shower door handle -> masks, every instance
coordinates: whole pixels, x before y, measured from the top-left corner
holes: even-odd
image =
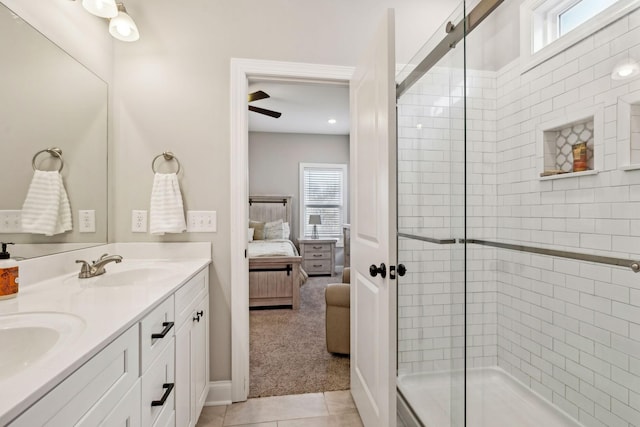
[[[380,268],[373,264],[370,266],[369,271],[371,277],[376,277],[379,273],[383,280],[386,276],[386,266],[384,263],[380,263]]]

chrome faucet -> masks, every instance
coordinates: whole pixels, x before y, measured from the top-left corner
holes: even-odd
[[[86,261],[82,260],[76,260],[76,263],[82,263],[81,270],[78,276],[80,278],[89,278],[101,275],[106,272],[104,268],[105,265],[111,262],[120,263],[123,258],[119,255],[109,255],[105,253],[97,260],[90,264]]]

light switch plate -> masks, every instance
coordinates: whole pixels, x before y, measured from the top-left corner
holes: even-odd
[[[79,210],[78,213],[79,223],[78,227],[80,233],[92,233],[96,231],[95,216],[95,210]]]
[[[143,233],[147,232],[147,210],[132,210],[132,224],[131,231],[134,232]]]
[[[0,233],[19,233],[22,231],[21,210],[0,210]]]
[[[217,232],[217,216],[216,211],[193,211],[189,210],[187,213],[187,232]]]

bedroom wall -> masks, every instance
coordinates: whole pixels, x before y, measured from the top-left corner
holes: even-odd
[[[126,0],[127,9],[137,22],[142,37],[135,43],[115,43],[115,94],[113,106],[116,147],[111,162],[115,167],[114,182],[117,192],[112,200],[111,237],[114,241],[210,241],[213,245],[213,265],[210,270],[211,380],[229,380],[231,376],[230,247],[230,154],[230,58],[250,58],[353,66],[387,7],[396,8],[398,62],[407,61],[446,18],[458,0],[367,0],[311,2],[241,0],[222,2],[195,0],[189,2]],[[218,232],[213,234],[183,234],[160,237],[130,232],[131,209],[148,209],[152,177],[150,163],[153,157],[165,150],[173,150],[182,162],[181,182],[186,209],[217,210]]]
[[[292,222],[291,226],[293,242],[299,236],[299,192],[299,163],[330,163],[349,164],[349,135],[333,135],[249,132],[249,194],[281,194],[293,196]],[[336,265],[343,265],[343,248],[337,248]]]

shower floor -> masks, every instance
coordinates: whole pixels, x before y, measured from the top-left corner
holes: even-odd
[[[467,372],[467,426],[472,427],[580,427],[581,425],[547,402],[515,380],[505,371],[497,367],[472,369]],[[401,375],[398,379],[398,388],[422,422],[425,427],[450,427],[452,424],[450,415],[452,387],[456,387],[459,394],[463,393],[463,381],[462,374],[429,373]]]

